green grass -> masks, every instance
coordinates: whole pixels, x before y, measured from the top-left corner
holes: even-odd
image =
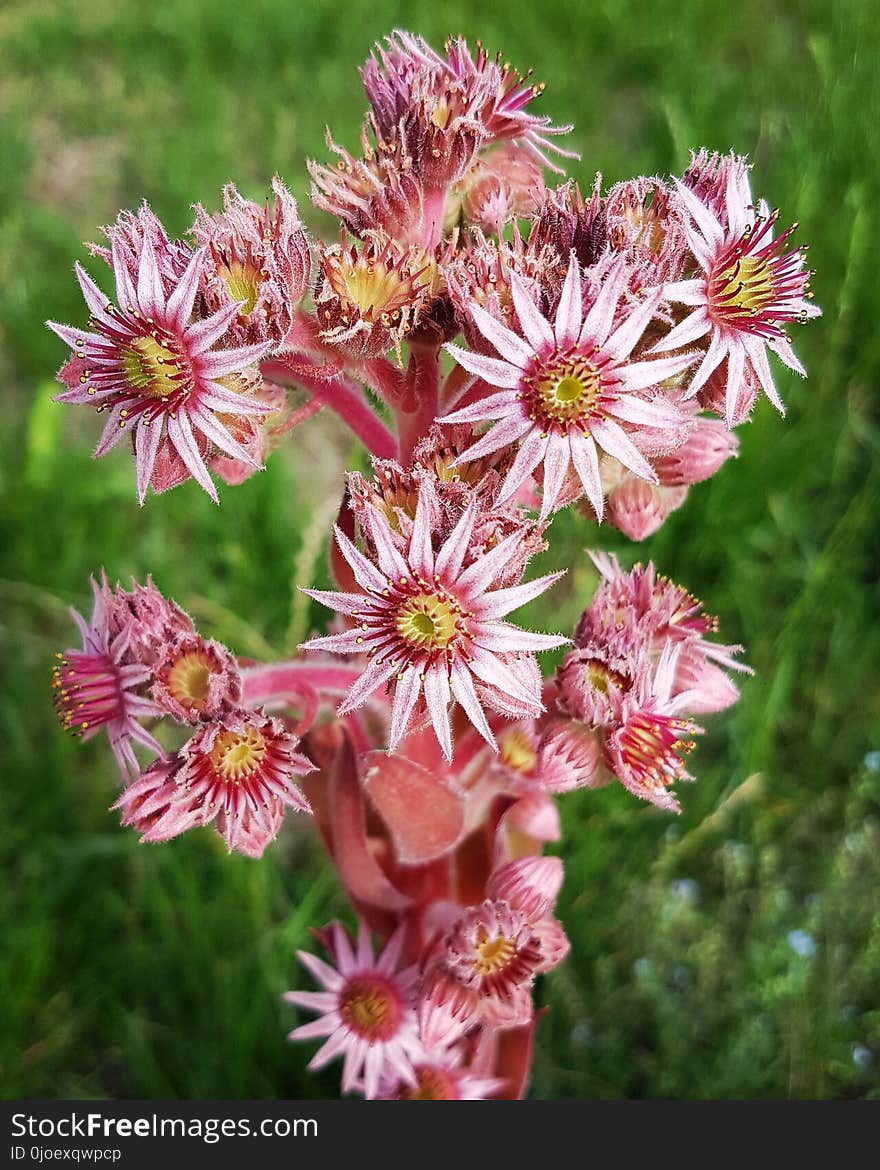
[[[479,37],[549,83],[542,104],[556,121],[574,121],[581,181],[683,169],[691,145],[750,153],[757,189],[803,225],[824,317],[795,338],[811,379],[778,376],[789,415],[783,422],[764,401],[742,436],[742,453],[640,550],[565,514],[539,567],[574,569],[535,621],[572,622],[595,583],[582,549],[592,543],[653,559],[721,616],[724,639],[744,642],[755,673],[735,710],[709,720],[678,821],[634,802],[620,790],[572,794],[562,802],[567,879],[561,906],[574,953],[540,990],[551,1009],[541,1027],[532,1094],[539,1097],[862,1097],[880,1092],[880,768],[878,570],[880,315],[875,224],[880,115],[876,77],[879,19],[871,2],[817,2],[509,4],[484,19],[467,3],[218,3],[7,0],[0,11],[0,282],[2,441],[2,725],[0,947],[0,1089],[5,1097],[293,1097],[336,1094],[335,1069],[318,1079],[303,1074],[308,1051],[283,1042],[295,1014],[278,997],[300,977],[292,957],[310,927],[344,908],[332,874],[310,837],[292,828],[260,864],[226,854],[210,834],[194,834],[165,848],[141,848],[106,809],[114,797],[113,763],[101,740],[82,746],[63,737],[52,716],[48,680],[52,653],[72,639],[66,606],[86,604],[88,574],[104,565],[113,577],[147,573],[240,654],[283,654],[308,621],[291,583],[325,571],[314,548],[342,469],[354,457],[349,441],[320,419],[303,430],[262,476],[224,493],[218,510],[192,483],[137,510],[130,466],[122,451],[92,465],[95,419],[49,402],[63,348],[41,322],[83,318],[71,266],[96,228],[145,196],[175,232],[188,226],[192,201],[215,205],[226,180],[259,197],[276,169],[290,182],[316,230],[328,225],[307,208],[304,158],[323,155],[324,122],[354,147],[362,104],[356,70],[374,39],[399,24],[439,42],[453,31]],[[788,936],[802,929],[816,942],[813,957],[798,954]]]

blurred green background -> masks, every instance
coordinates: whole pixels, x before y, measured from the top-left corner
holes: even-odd
[[[573,621],[595,585],[582,547],[595,542],[632,560],[649,556],[719,613],[724,640],[743,642],[756,673],[735,710],[712,718],[692,763],[700,782],[683,793],[684,816],[673,819],[612,789],[563,799],[567,877],[561,908],[574,952],[538,993],[551,1008],[540,1029],[533,1097],[865,1097],[880,1093],[880,720],[878,716],[878,365],[878,16],[875,4],[746,0],[735,3],[509,3],[483,18],[472,3],[158,0],[6,0],[0,7],[0,393],[2,397],[2,724],[0,946],[0,1083],[4,1097],[298,1097],[336,1095],[339,1070],[306,1076],[310,1047],[284,1043],[296,1014],[278,996],[307,982],[292,958],[310,926],[344,910],[332,874],[309,835],[292,824],[261,864],[227,855],[212,833],[192,834],[166,847],[141,847],[107,810],[115,791],[114,764],[102,737],[82,747],[55,724],[48,685],[52,653],[74,641],[66,607],[87,605],[87,577],[103,565],[114,578],[151,573],[213,635],[243,654],[281,656],[315,620],[292,584],[327,575],[321,547],[342,468],[358,457],[333,423],[315,419],[247,485],[223,491],[219,510],[192,483],[137,509],[130,459],[122,449],[94,465],[95,417],[50,402],[64,347],[41,323],[85,319],[71,267],[100,225],[146,197],[174,233],[189,226],[192,201],[216,208],[225,181],[260,199],[274,170],[288,180],[315,230],[328,227],[308,206],[304,159],[324,156],[324,125],[353,149],[363,106],[357,69],[374,39],[400,25],[440,43],[451,32],[478,38],[548,83],[541,105],[557,122],[574,121],[581,182],[683,170],[691,145],[751,154],[755,191],[801,222],[825,316],[794,338],[811,376],[806,383],[778,368],[787,419],[762,401],[742,435],[742,453],[640,549],[565,514],[535,572],[568,565],[569,578],[528,615],[558,629]]]

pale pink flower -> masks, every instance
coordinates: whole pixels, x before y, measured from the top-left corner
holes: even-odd
[[[795,225],[773,239],[773,228],[779,214],[762,201],[757,209],[753,205],[745,166],[731,166],[726,169],[725,216],[713,212],[691,189],[676,180],[677,193],[691,220],[686,230],[688,245],[703,273],[699,277],[665,285],[665,296],[668,301],[694,307],[692,312],[653,348],[656,353],[677,348],[709,336],[708,348],[690,384],[687,396],[695,396],[722,362],[727,361],[725,412],[728,424],[732,423],[746,368],[751,369],[773,405],[784,415],[784,408],[774,384],[767,355],[768,348],[800,376],[807,374],[795,355],[784,327],[820,314],[807,292],[810,272],[804,268],[803,248],[786,249]]]
[[[346,593],[304,589],[304,593],[353,620],[354,629],[308,641],[302,648],[368,656],[370,662],[339,708],[342,715],[362,705],[377,688],[387,683],[394,687],[389,745],[392,752],[402,738],[422,696],[445,757],[453,758],[449,708],[452,698],[461,705],[474,727],[493,748],[497,746],[475,687],[475,681],[536,715],[541,712],[540,675],[524,672],[521,662],[505,661],[504,654],[531,658],[532,653],[562,645],[564,638],[525,631],[500,619],[543,592],[562,574],[550,574],[531,582],[500,589],[492,589],[523,538],[521,531],[515,531],[480,558],[463,568],[472,544],[478,510],[471,502],[436,553],[432,545],[430,499],[421,488],[406,556],[395,545],[386,515],[373,510],[370,530],[376,551],[374,562],[366,558],[337,527],[337,542],[362,592]]]
[[[219,349],[213,348],[224,336],[241,306],[234,302],[206,319],[191,320],[203,264],[203,252],[195,252],[172,292],[167,294],[150,234],[143,235],[135,282],[115,240],[113,262],[118,305],[113,306],[78,264],[75,271],[91,315],[92,332],[51,322],[47,324],[74,350],[77,382],[56,398],[60,402],[91,405],[109,417],[94,455],[101,456],[130,434],[136,460],[138,500],[144,501],[161,443],[167,441],[191,475],[216,502],[217,494],[198,444],[212,444],[227,454],[251,463],[251,456],[234,438],[218,416],[265,414],[265,405],[226,386],[265,353],[266,345]]]
[[[309,805],[296,783],[296,778],[314,770],[311,762],[296,751],[299,740],[285,729],[281,721],[257,711],[228,711],[221,720],[201,727],[177,753],[160,761],[126,789],[113,807],[122,810],[122,824],[135,826],[144,842],[165,841],[192,827],[214,823],[230,850],[258,857],[277,834],[285,807],[311,812]]]
[[[131,744],[132,739],[157,755],[163,749],[155,738],[141,726],[139,719],[160,716],[163,710],[142,694],[151,677],[150,668],[131,657],[131,620],[120,625],[114,621],[114,599],[105,578],[99,584],[92,578],[93,610],[88,622],[75,610],[70,610],[82,636],[82,650],[69,649],[58,655],[52,678],[55,708],[63,727],[87,741],[104,727],[123,777],[133,777],[141,770]]]
[[[604,511],[597,450],[607,451],[636,474],[653,483],[656,475],[623,426],[673,427],[682,420],[674,404],[661,395],[650,399],[638,395],[680,373],[694,360],[690,354],[633,363],[628,358],[660,305],[662,290],[655,291],[611,330],[627,278],[627,267],[620,261],[612,268],[590,310],[583,315],[580,267],[573,253],[553,324],[540,313],[517,273],[510,271],[511,292],[524,338],[512,332],[474,303],[469,307],[476,326],[501,357],[489,357],[450,345],[446,347],[462,367],[501,391],[448,414],[445,421],[474,423],[489,420],[500,420],[459,459],[464,462],[517,442],[520,449],[499,493],[498,504],[510,498],[543,463],[542,520],[555,508],[571,464],[600,520]]]
[[[296,1006],[319,1013],[318,1019],[294,1029],[289,1035],[291,1041],[326,1039],[309,1064],[309,1069],[320,1069],[341,1054],[344,1058],[342,1088],[347,1093],[360,1086],[368,1100],[378,1096],[381,1081],[394,1077],[409,1086],[418,1084],[413,1066],[422,1055],[414,1006],[417,972],[415,965],[398,970],[404,931],[400,927],[376,958],[367,926],[361,921],[356,948],[337,921],[325,933],[333,966],[306,952],[297,952],[300,960],[324,990],[317,992],[287,992],[283,998]]]

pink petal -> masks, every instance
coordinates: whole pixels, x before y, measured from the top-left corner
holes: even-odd
[[[540,513],[540,519],[544,520],[553,511],[560,494],[564,480],[570,464],[568,435],[550,434],[544,459],[543,491]]]
[[[551,325],[540,313],[517,273],[511,269],[510,276],[510,288],[517,314],[528,343],[537,351],[545,348],[556,349],[556,342]]]
[[[448,761],[452,761],[452,746],[448,708],[450,700],[450,689],[445,666],[438,663],[428,669],[424,681],[424,691],[426,703],[433,727],[444,756]]]
[[[513,445],[534,426],[531,419],[514,415],[503,419],[490,428],[480,439],[455,460],[454,466],[470,462],[492,453],[503,447]]]
[[[492,549],[475,560],[457,579],[455,587],[472,600],[486,591],[509,561],[514,551],[524,538],[522,532],[514,532],[502,540]]]
[[[802,377],[806,377],[807,373],[804,367],[797,357],[792,347],[786,338],[773,338],[768,341],[768,347],[791,369]]]
[[[441,417],[441,421],[455,423],[472,423],[502,418],[519,409],[519,398],[517,394],[511,391],[503,392],[489,395],[469,405]]]
[[[651,348],[650,352],[663,352],[693,342],[708,333],[712,327],[704,308],[701,307],[691,314],[675,327],[663,338]]]
[[[258,468],[262,466],[228,431],[208,410],[204,410],[197,407],[192,413],[192,418],[197,427],[209,438],[226,454],[252,467]]]
[[[373,593],[380,593],[387,589],[389,583],[386,577],[356,548],[352,542],[338,526],[333,526],[339,548],[343,556],[351,568],[358,583],[363,589]]]
[[[635,474],[652,483],[657,483],[657,477],[650,465],[639,452],[621,428],[609,418],[606,418],[592,427],[593,435],[602,448]]]
[[[690,353],[629,364],[615,371],[622,379],[623,388],[629,392],[643,389],[650,386],[658,386],[667,379],[679,373],[697,360],[697,355]]]
[[[497,752],[497,744],[489,726],[483,709],[475,691],[470,673],[460,662],[454,662],[450,679],[453,694],[466,713],[472,725],[493,749]]]
[[[621,258],[607,275],[595,301],[584,321],[578,339],[579,345],[590,341],[601,345],[610,333],[616,308],[625,284],[628,274],[624,260]]]
[[[300,591],[329,608],[349,616],[358,616],[362,614],[367,600],[364,595],[360,594],[317,590],[300,587]]]
[[[725,399],[725,409],[727,425],[731,427],[738,397],[743,383],[745,352],[743,345],[731,345],[728,357],[728,366]]]
[[[547,441],[538,428],[533,426],[532,430],[526,435],[501,487],[495,505],[503,504],[514,495],[521,486],[531,475],[543,458],[547,445]]]
[[[317,637],[300,644],[299,648],[305,650],[325,650],[329,652],[346,654],[355,653],[364,653],[369,647],[371,639],[369,633],[365,634],[359,628],[334,634]]]
[[[144,235],[139,262],[137,282],[137,299],[141,313],[145,316],[157,316],[165,309],[165,295],[155,254],[149,235]]]
[[[179,328],[185,326],[192,312],[199,285],[204,254],[204,248],[194,254],[176,287],[169,298],[167,305],[167,313]]]
[[[419,493],[408,553],[409,563],[415,572],[424,576],[432,576],[434,571],[434,559],[431,538],[432,519],[428,493],[424,490]]]
[[[555,335],[560,348],[575,344],[582,324],[582,296],[580,267],[573,249],[570,254],[569,264],[555,319]]]
[[[436,558],[435,571],[442,578],[453,579],[457,578],[473,535],[473,530],[476,517],[476,505],[470,502],[467,507],[442,546]]]
[[[389,739],[389,751],[395,751],[400,740],[406,732],[409,721],[421,690],[420,669],[419,664],[411,664],[398,676],[393,703]]]
[[[75,273],[87,306],[92,316],[106,325],[118,328],[118,323],[107,312],[108,298],[98,287],[77,261],[74,267]]]
[[[676,303],[694,306],[706,303],[707,297],[706,281],[702,278],[669,283],[663,286],[663,299]]]
[[[388,577],[408,580],[412,575],[410,567],[397,549],[393,542],[388,524],[384,516],[376,510],[373,515],[374,522],[371,526],[371,534],[376,545],[377,555],[380,570]]]
[[[654,316],[663,296],[663,290],[659,289],[636,308],[612,334],[603,345],[603,349],[619,361],[628,356]]]
[[[338,709],[340,715],[348,714],[367,701],[375,690],[387,681],[398,670],[398,664],[386,658],[380,661],[375,657],[369,664],[362,675],[352,686]]]
[[[556,648],[569,642],[568,638],[531,632],[504,622],[493,622],[484,624],[475,639],[476,644],[487,650],[497,653],[520,652],[537,652]]]
[[[135,432],[135,448],[137,491],[139,503],[143,505],[149,485],[162,436],[161,420],[147,424],[142,418]]]
[[[208,318],[195,322],[187,326],[185,334],[192,355],[198,355],[205,351],[226,333],[233,320],[237,317],[239,308],[238,304],[234,303],[226,306]]]
[[[269,348],[269,343],[227,349],[213,350],[199,355],[199,364],[200,372],[208,378],[215,379],[239,372],[254,364],[263,357]]]
[[[510,363],[462,349],[450,343],[444,347],[465,370],[476,375],[491,385],[503,388],[517,389],[522,382],[523,371]]]
[[[690,399],[700,390],[720,364],[729,351],[730,343],[720,331],[714,333],[707,352],[695,373],[688,387],[685,398]]]
[[[532,581],[488,593],[483,597],[480,607],[480,619],[485,620],[503,617],[543,594],[549,587],[566,574],[566,569],[537,578]]]
[[[474,322],[482,335],[493,345],[499,355],[514,365],[526,369],[531,362],[532,352],[523,339],[498,321],[473,301],[468,307]]]
[[[604,501],[596,447],[592,437],[572,434],[569,439],[571,459],[586,494],[596,513],[598,523],[603,519]]]
[[[215,503],[219,503],[216,489],[198,449],[187,414],[184,409],[179,409],[175,419],[168,415],[166,423],[168,438],[180,455],[189,472]]]
[[[779,395],[771,372],[764,343],[760,338],[752,337],[746,337],[744,342],[749,358],[761,385],[770,401],[783,416],[785,415],[785,408]]]
[[[711,245],[718,245],[723,238],[723,228],[713,213],[680,181],[675,178],[674,183],[679,196],[707,242]]]

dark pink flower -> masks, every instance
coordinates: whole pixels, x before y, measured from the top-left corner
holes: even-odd
[[[53,672],[54,702],[61,724],[86,741],[104,727],[123,777],[136,776],[140,767],[131,745],[132,739],[158,755],[162,750],[161,745],[138,721],[143,718],[160,716],[163,711],[143,694],[151,677],[150,668],[132,657],[131,650],[132,621],[120,622],[114,620],[117,608],[105,578],[100,585],[92,578],[93,610],[88,623],[76,610],[70,610],[82,636],[82,650],[68,650],[57,656],[58,663]]]

